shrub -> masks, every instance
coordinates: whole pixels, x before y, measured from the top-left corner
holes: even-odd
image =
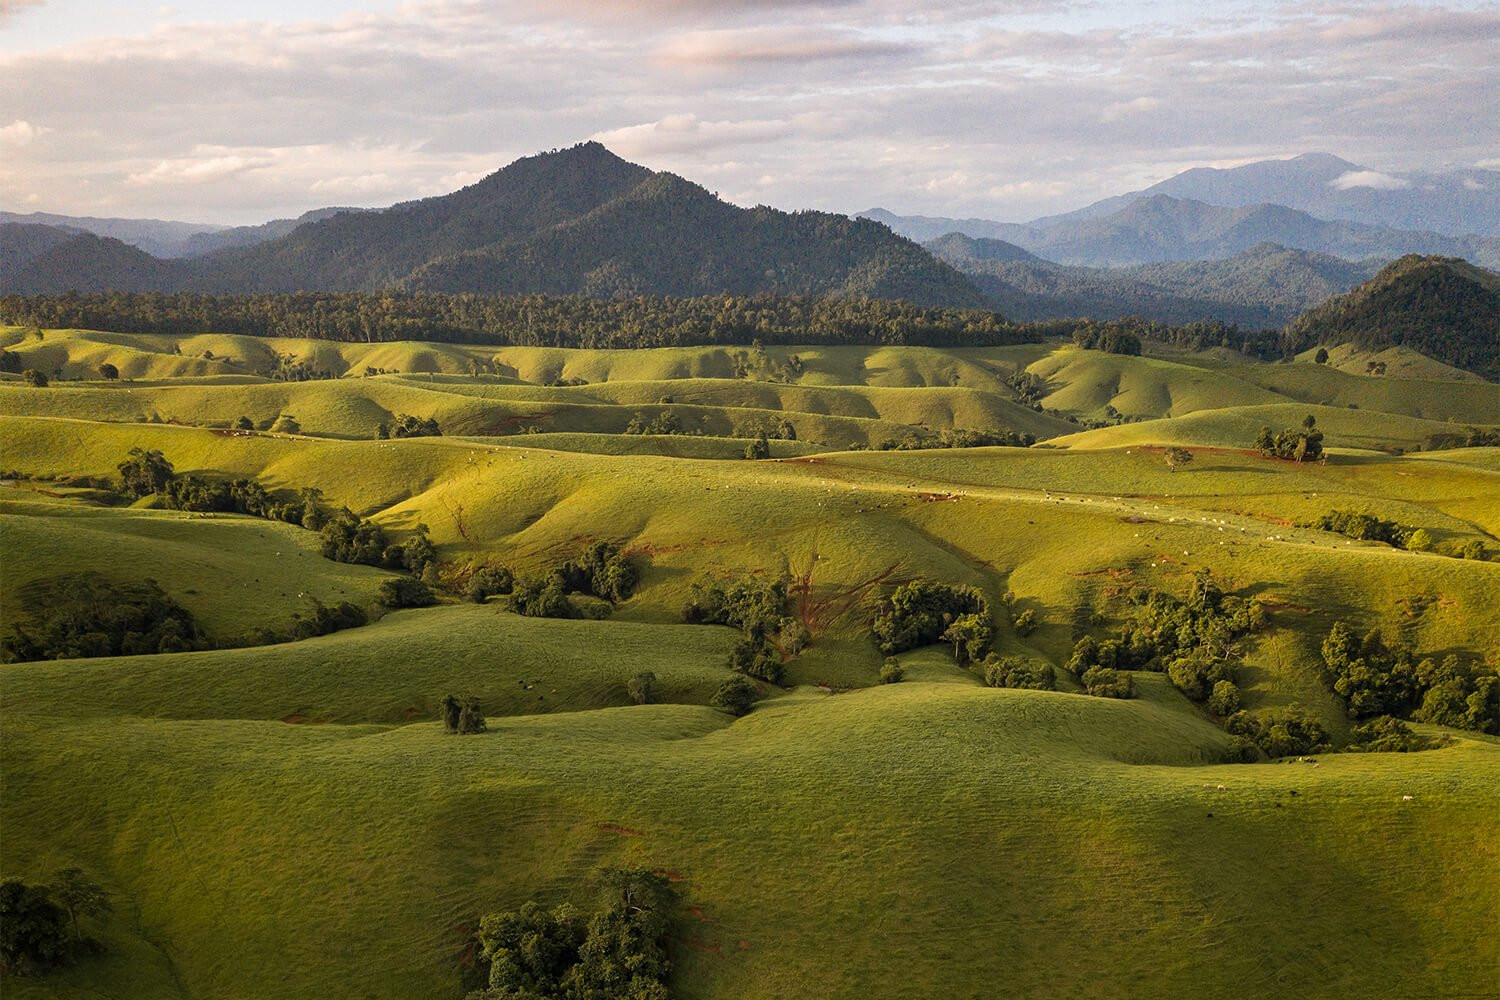
[[[712,697],[710,705],[740,718],[749,713],[759,696],[759,692],[755,684],[742,675],[735,675],[723,682]]]
[[[101,378],[105,380],[117,380],[119,377],[118,367],[111,363],[105,362],[98,365],[98,372]]]
[[[879,684],[891,684],[903,682],[905,675],[905,669],[896,657],[890,656],[885,658],[879,672]]]
[[[477,697],[470,695],[455,695],[450,693],[444,696],[440,704],[440,711],[445,731],[451,734],[462,735],[481,733],[487,731],[487,724],[480,707]]]
[[[1430,533],[1422,528],[1417,528],[1411,532],[1404,542],[1407,550],[1415,552],[1428,552],[1434,547],[1434,541]]]
[[[1293,705],[1279,713],[1261,719],[1242,710],[1226,719],[1226,728],[1231,735],[1252,742],[1269,757],[1275,758],[1321,752],[1327,749],[1327,736],[1321,724],[1299,706]]]
[[[29,386],[36,388],[44,388],[49,386],[49,380],[45,373],[39,370],[33,369],[27,369],[22,374],[23,381]]]
[[[626,685],[628,695],[635,704],[643,705],[651,702],[657,678],[653,671],[643,671],[634,675],[628,680]]]
[[[1055,671],[1051,664],[1024,657],[1001,656],[991,653],[984,661],[984,680],[989,687],[1043,690],[1055,690]]]
[[[516,582],[510,596],[510,610],[522,616],[566,619],[578,617],[575,608],[568,599],[561,577],[555,573],[545,577],[531,577]]]
[[[1178,447],[1167,447],[1164,453],[1164,458],[1170,472],[1174,473],[1192,462],[1194,457],[1192,452],[1186,449]]]
[[[1028,636],[1039,626],[1038,617],[1034,609],[1027,609],[1017,616],[1014,622],[1014,630],[1018,636],[1023,638]]]
[[[770,448],[767,438],[762,434],[748,444],[745,449],[744,456],[746,460],[764,460],[770,458]]]
[[[270,428],[271,432],[296,435],[302,433],[299,422],[289,414],[280,414]]]
[[[1095,666],[1086,670],[1080,679],[1090,696],[1126,699],[1134,697],[1133,681],[1129,674],[1111,668]]]
[[[1232,680],[1220,680],[1215,683],[1205,705],[1210,712],[1217,716],[1226,717],[1233,715],[1241,710],[1241,699],[1240,690]]]
[[[472,574],[467,590],[467,595],[474,603],[484,603],[490,596],[511,594],[514,586],[514,579],[511,569],[501,566],[482,566]]]
[[[247,415],[238,417],[233,426],[233,429],[243,431],[252,431],[255,429],[254,424]]]
[[[1260,759],[1261,755],[1257,744],[1251,739],[1244,736],[1232,735],[1228,741],[1223,759],[1225,763],[1255,763]]]
[[[383,581],[379,589],[378,598],[381,604],[391,608],[404,608],[427,607],[436,603],[436,599],[430,587],[421,580],[405,576]]]
[[[1349,752],[1413,752],[1433,748],[1437,742],[1417,734],[1406,723],[1387,715],[1378,717],[1352,730],[1349,742],[1344,749]]]

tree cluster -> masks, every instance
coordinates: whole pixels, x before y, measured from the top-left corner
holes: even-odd
[[[1075,328],[1072,334],[1072,339],[1075,345],[1081,348],[1102,351],[1107,353],[1136,356],[1141,355],[1142,347],[1140,336],[1124,327],[1121,323],[1099,323],[1084,321]]]
[[[1500,674],[1491,665],[1467,663],[1452,653],[1440,660],[1419,656],[1408,646],[1387,647],[1376,630],[1359,639],[1342,621],[1334,625],[1321,647],[1325,675],[1334,691],[1345,701],[1349,717],[1360,720],[1384,715],[1492,734],[1500,732]]]
[[[205,648],[205,637],[190,612],[167,595],[153,579],[121,584],[98,573],[80,572],[34,580],[17,589],[17,604],[31,612],[25,620],[13,624],[0,643],[0,660],[18,662],[51,659],[168,653]]]
[[[1011,656],[1000,656],[991,652],[981,663],[985,682],[989,687],[1040,690],[1055,690],[1055,670],[1051,664],[1027,657]]]
[[[900,585],[878,605],[871,626],[878,646],[887,656],[940,641],[953,642],[957,662],[962,666],[987,654],[996,631],[988,600],[977,589],[962,585],[949,585],[921,577]]]
[[[376,439],[393,439],[443,435],[435,418],[422,418],[397,412],[390,423],[382,422],[376,426]]]
[[[54,328],[104,329],[115,332],[190,335],[212,330],[226,334],[355,342],[421,341],[580,348],[633,348],[763,344],[917,345],[943,347],[994,346],[1033,342],[1044,332],[1008,323],[999,314],[983,309],[927,308],[896,300],[765,295],[736,296],[597,298],[574,296],[410,293],[389,291],[235,295],[112,293],[0,297],[0,313],[8,323]]]
[[[484,978],[485,988],[469,994],[468,1000],[668,1000],[667,980],[670,970],[665,944],[677,902],[676,894],[666,877],[644,869],[607,869],[599,874],[600,890],[592,914],[586,914],[567,902],[548,910],[531,901],[516,911],[492,913],[482,917],[477,935],[479,972]]]
[[[446,734],[465,735],[481,733],[487,731],[487,724],[477,697],[470,695],[456,695],[449,692],[440,702],[440,713]]]
[[[101,918],[113,909],[107,892],[78,868],[67,868],[56,873],[48,884],[29,884],[17,878],[0,878],[0,974],[27,976],[43,975],[79,957],[99,952],[103,948],[99,942],[82,934],[79,917]]]
[[[1231,734],[1229,758],[1242,762],[1254,762],[1257,750],[1272,758],[1304,755],[1326,751],[1328,747],[1328,736],[1322,725],[1302,708],[1294,705],[1269,716],[1259,717],[1245,711],[1240,711],[1226,719],[1225,728]]]
[[[686,624],[719,624],[738,629],[743,635],[730,652],[729,667],[738,672],[779,685],[784,678],[786,661],[798,654],[810,639],[807,629],[791,612],[786,579],[769,580],[745,577],[726,581],[701,581],[693,584],[689,599],[681,613]]]
[[[1300,462],[1319,460],[1323,454],[1323,433],[1316,429],[1316,418],[1309,413],[1300,428],[1289,428],[1273,434],[1269,427],[1263,426],[1257,435],[1255,446],[1262,456]]]
[[[599,606],[603,613],[631,596],[639,578],[639,569],[634,559],[622,551],[617,544],[600,540],[588,545],[574,558],[542,574],[513,581],[510,592],[510,610],[527,617],[570,618],[579,617],[579,608],[568,596],[574,594],[597,598],[608,604]]]
[[[917,450],[986,447],[1029,447],[1035,444],[1035,436],[1029,433],[1006,431],[982,431],[963,429],[945,429],[935,434],[914,431],[900,438],[886,438],[875,444],[875,450]]]

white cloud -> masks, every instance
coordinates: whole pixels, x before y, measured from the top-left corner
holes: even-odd
[[[1376,171],[1349,171],[1329,182],[1329,186],[1341,190],[1348,190],[1356,188],[1368,188],[1378,190],[1402,190],[1411,187],[1410,181]]]
[[[1464,178],[1463,185],[1465,189],[1471,191],[1482,191],[1487,190],[1486,186],[1480,182],[1472,178]]]
[[[160,161],[147,170],[130,174],[126,179],[127,184],[143,186],[185,184],[205,184],[220,181],[244,172],[271,165],[273,161],[268,158],[253,158],[236,155],[222,155],[203,158],[186,158]]]
[[[4,25],[7,21],[25,8],[42,6],[43,0],[0,0],[0,25]]]
[[[1151,113],[1158,110],[1163,105],[1159,99],[1147,96],[1142,96],[1126,102],[1118,102],[1106,106],[1101,115],[1101,121],[1108,123],[1137,116]]]
[[[764,120],[738,121],[702,121],[692,114],[672,114],[652,122],[596,133],[591,137],[621,156],[650,158],[665,155],[702,152],[740,144],[774,142],[787,136],[790,130],[788,122]]]
[[[51,129],[36,126],[25,120],[17,120],[0,128],[0,146],[20,147],[28,145]]]

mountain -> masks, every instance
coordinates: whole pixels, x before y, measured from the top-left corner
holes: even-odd
[[[14,223],[0,223],[0,284],[4,283],[10,275],[18,272],[38,256],[53,247],[71,240],[79,232],[50,225]]]
[[[1287,337],[1299,345],[1353,343],[1362,349],[1379,350],[1399,344],[1451,365],[1473,371],[1493,381],[1500,380],[1500,276],[1458,259],[1410,255],[1393,262],[1367,282],[1312,309],[1287,327]],[[1495,404],[1500,413],[1500,395]]]
[[[1032,226],[1042,228],[1065,222],[1096,219],[1116,212],[1132,202],[1159,195],[1204,202],[1223,207],[1251,207],[1264,204],[1283,205],[1323,219],[1359,222],[1397,229],[1434,232],[1450,236],[1477,235],[1500,238],[1500,170],[1468,169],[1437,173],[1386,174],[1325,154],[1306,154],[1289,159],[1261,161],[1233,168],[1194,168],[1137,192],[1106,199],[1079,211],[1033,221]]]
[[[200,256],[228,249],[252,246],[285,236],[301,225],[322,220],[340,213],[354,213],[370,211],[369,209],[345,207],[329,207],[306,212],[294,219],[279,219],[252,226],[244,226],[194,233],[180,246],[180,252],[172,255],[185,257]]]
[[[857,214],[853,217],[868,219],[882,223],[898,234],[915,241],[925,243],[950,233],[958,233],[977,239],[991,239],[1018,243],[1033,231],[1025,225],[974,218],[961,219],[923,216],[900,216],[882,208],[873,208]]]
[[[876,223],[816,212],[785,213],[761,206],[747,211],[723,202],[698,185],[671,174],[655,174],[625,194],[574,220],[482,249],[440,258],[417,269],[403,285],[419,291],[541,292],[608,298],[648,294],[682,296],[722,293],[828,294],[877,298],[901,298],[947,304],[984,305],[983,299],[962,276]]]
[[[1411,253],[1462,257],[1486,266],[1500,266],[1500,237],[1453,237],[1433,232],[1412,232],[1343,221],[1326,221],[1283,206],[1266,204],[1229,208],[1159,194],[1132,201],[1102,217],[1049,220],[1046,225],[1005,226],[1005,240],[1041,257],[1058,263],[1098,267],[1120,267],[1140,264],[1230,257],[1264,242],[1356,260],[1375,258],[1391,259]]]
[[[44,237],[46,245],[10,272],[0,271],[0,290],[24,294],[42,294],[65,290],[84,292],[127,291],[155,291],[170,287],[178,276],[180,268],[177,262],[157,258],[119,240],[86,232],[72,234],[50,227],[24,227],[52,229],[52,233],[64,233],[67,239],[57,240],[55,236]]]
[[[626,162],[596,142],[520,159],[462,191],[370,212],[342,212],[297,226],[279,238],[192,258],[127,267],[117,248],[95,243],[75,246],[65,266],[47,270],[51,260],[40,256],[27,267],[26,291],[57,291],[100,285],[100,268],[156,290],[234,293],[404,289],[459,292],[538,292],[595,296],[786,293],[902,299],[929,306],[988,306],[982,294],[958,272],[879,224],[826,213],[737,208],[680,177]]]
[[[1021,321],[1081,317],[1112,319],[1134,316],[1171,323],[1217,320],[1256,329],[1282,326],[1311,306],[1360,283],[1375,273],[1375,265],[1351,263],[1334,257],[1262,244],[1227,259],[1177,262],[1108,269],[1055,264],[1002,241],[969,238],[955,233],[924,244],[929,250],[968,276],[1007,316]]]
[[[0,224],[11,223],[51,226],[115,239],[140,249],[154,256],[166,258],[184,256],[185,246],[194,236],[222,231],[228,227],[217,225],[158,220],[84,217],[75,217],[44,213],[21,214],[9,212],[0,212]]]

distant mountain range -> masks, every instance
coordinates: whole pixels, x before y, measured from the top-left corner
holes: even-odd
[[[1163,263],[1111,269],[1052,264],[1010,243],[952,233],[924,244],[929,250],[967,275],[1007,316],[1021,321],[1084,317],[1107,319],[1139,316],[1171,323],[1217,320],[1255,329],[1282,326],[1309,308],[1370,278],[1379,268],[1374,262],[1349,262],[1339,258],[1263,243],[1229,258]]]
[[[1461,257],[1488,267],[1500,267],[1500,238],[1398,230],[1366,223],[1321,220],[1301,211],[1274,204],[1228,207],[1159,194],[1129,200],[1103,215],[1087,210],[1023,225],[973,220],[902,217],[877,209],[861,214],[913,239],[927,241],[950,232],[1005,241],[1055,263],[1094,267],[1125,267],[1142,264],[1230,257],[1263,243],[1340,257],[1348,260],[1389,259],[1412,253]]]
[[[984,296],[957,271],[879,224],[826,213],[737,208],[681,178],[628,163],[597,143],[523,158],[461,191],[372,212],[341,211],[298,224],[280,236],[199,256],[163,260],[112,238],[64,231],[66,239],[38,234],[29,226],[0,224],[0,290],[28,293],[107,290],[235,293],[398,289],[480,292],[539,292],[598,296],[780,293],[902,299],[929,306],[987,306]],[[235,241],[273,234],[270,228],[256,233],[217,232],[213,239]]]

